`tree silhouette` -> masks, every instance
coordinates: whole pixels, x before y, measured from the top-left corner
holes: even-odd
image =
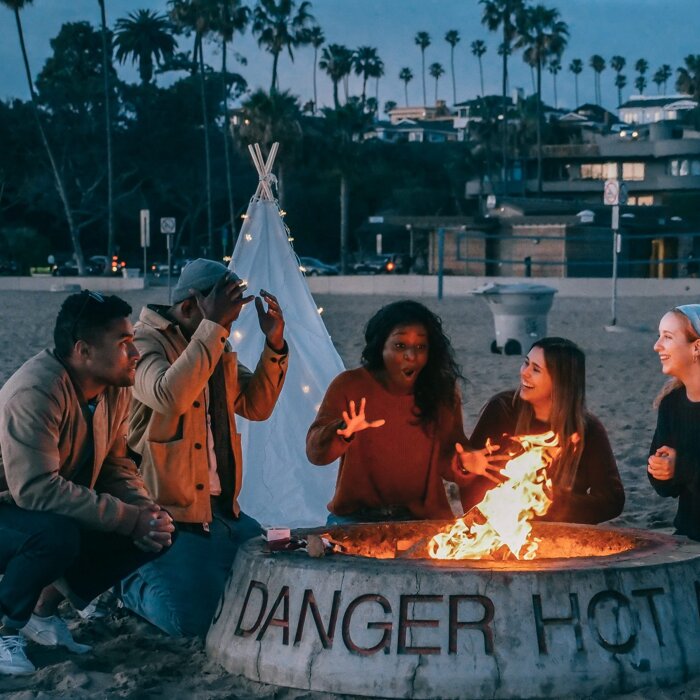
[[[318,108],[317,95],[317,76],[318,54],[318,49],[325,43],[325,36],[320,26],[314,25],[308,32],[308,43],[314,48],[313,71],[313,94],[314,114]]]
[[[547,67],[548,71],[552,74],[553,78],[554,106],[558,108],[557,81],[557,75],[561,70],[562,67],[560,57],[553,57],[549,62]]]
[[[583,69],[583,61],[578,58],[574,58],[570,63],[568,69],[574,76],[575,84],[575,91],[576,107],[580,106],[578,84],[578,77],[581,73]]]
[[[399,75],[400,80],[404,83],[405,99],[405,106],[408,107],[408,96],[407,89],[408,83],[412,80],[414,76],[410,68],[405,67],[400,70]]]
[[[601,84],[600,80],[601,74],[606,68],[606,64],[605,59],[601,56],[596,54],[591,57],[589,65],[593,69],[594,73],[595,98],[596,104],[600,105],[602,100],[601,91]]]
[[[418,45],[421,51],[422,78],[423,94],[423,105],[427,104],[425,76],[425,51],[431,43],[430,35],[424,31],[420,31],[415,36],[414,40],[416,45]]]
[[[649,66],[648,61],[642,58],[641,58],[636,61],[635,66],[638,76],[635,80],[635,86],[639,92],[640,95],[643,95],[643,92],[647,85],[647,81],[645,75],[648,70]]]
[[[366,101],[366,86],[368,78],[376,74],[378,65],[381,61],[375,47],[365,46],[361,46],[355,52],[353,56],[353,64],[356,75],[362,76],[362,90],[361,101],[364,108]]]
[[[279,89],[278,80],[278,64],[280,53],[286,49],[291,60],[294,60],[293,48],[310,43],[309,30],[314,19],[313,15],[309,11],[311,4],[308,0],[304,0],[297,8],[296,0],[259,0],[253,11],[252,31],[257,37],[258,45],[265,48],[273,57],[272,77],[270,92]]]
[[[542,118],[541,114],[542,92],[541,80],[543,67],[549,59],[559,59],[567,43],[568,37],[568,26],[560,18],[559,11],[553,8],[548,8],[543,5],[538,5],[524,9],[520,16],[518,25],[519,37],[516,47],[525,49],[536,69],[537,79],[536,125],[537,147],[537,169],[538,193],[542,194],[542,143],[541,126]]]
[[[438,95],[438,85],[440,77],[444,75],[445,71],[442,65],[439,62],[435,62],[430,65],[429,70],[429,75],[435,79],[435,102],[437,105]]]
[[[484,40],[476,40],[471,43],[471,53],[477,58],[479,66],[481,96],[484,97],[484,86],[483,71],[482,58],[487,49]]]
[[[353,52],[345,46],[337,44],[330,44],[323,48],[320,59],[318,64],[321,69],[325,71],[331,80],[333,85],[333,96],[335,109],[339,109],[338,88],[338,84],[348,73],[351,67]]]
[[[662,84],[663,86],[663,94],[666,95],[667,83],[672,74],[672,70],[670,64],[663,64],[655,73],[653,77],[653,81],[657,86],[657,91],[658,93]]]
[[[615,78],[615,85],[618,91],[618,106],[622,105],[622,90],[626,87],[627,83],[627,79],[625,75],[621,73],[618,73]]]
[[[61,177],[53,151],[49,143],[39,112],[36,93],[31,73],[20,14],[20,10],[31,4],[32,0],[0,0],[0,4],[6,6],[14,13],[16,25],[31,101],[32,109],[44,148],[48,158],[54,178],[54,182],[63,207],[79,274],[84,275],[86,271],[81,243],[78,229],[77,229],[65,186]]]
[[[118,19],[115,24],[114,41],[115,55],[120,63],[124,63],[127,59],[131,58],[132,63],[137,63],[139,76],[144,85],[151,81],[154,71],[154,66],[162,61],[172,57],[177,46],[177,42],[172,33],[172,26],[166,16],[150,10],[139,10],[128,14],[125,18]]]
[[[450,46],[450,60],[453,89],[453,104],[456,104],[456,81],[454,61],[454,51],[456,46],[461,40],[458,30],[448,30],[445,35],[445,40]]]
[[[647,85],[647,81],[644,75],[639,74],[635,80],[635,87],[641,96],[642,96]]]
[[[516,22],[519,15],[524,9],[524,0],[478,0],[483,7],[482,22],[490,31],[495,32],[501,30],[502,38],[499,48],[499,54],[502,58],[502,173],[503,193],[507,192],[508,174],[508,104],[507,99],[508,77],[508,58],[511,53],[512,44],[517,34]]]
[[[693,55],[691,54],[685,57],[684,61],[685,65],[677,69],[676,89],[680,92],[688,95],[696,99],[700,96],[700,54]]]

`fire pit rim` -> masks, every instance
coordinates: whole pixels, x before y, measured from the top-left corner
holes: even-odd
[[[635,540],[635,547],[630,550],[606,555],[582,557],[554,557],[529,560],[494,561],[490,560],[457,560],[373,558],[355,554],[335,553],[324,557],[340,565],[382,567],[411,567],[432,570],[457,571],[472,569],[507,571],[511,573],[568,569],[574,570],[620,566],[624,568],[639,568],[656,565],[658,557],[673,551],[686,556],[700,556],[700,544],[686,538],[657,531],[586,524],[539,522],[538,527],[564,526],[568,529],[594,530],[607,531]],[[400,524],[381,522],[359,523],[292,529],[292,535],[302,538],[310,534],[322,535],[332,529],[352,529],[367,525]],[[294,557],[298,564],[303,561],[314,562],[319,560],[310,557],[304,552],[268,552],[261,547],[260,554],[272,558],[276,556]],[[431,522],[436,523],[436,532],[452,521],[401,521],[407,525]],[[254,547],[256,542],[265,543],[261,538],[256,538],[245,544]]]

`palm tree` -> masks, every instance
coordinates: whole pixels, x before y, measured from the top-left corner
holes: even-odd
[[[188,0],[168,0],[170,16],[178,29],[187,34],[194,32],[195,36],[191,66],[192,75],[198,74],[199,81],[204,153],[205,157],[205,179],[207,230],[207,249],[208,255],[214,255],[211,154],[209,123],[206,94],[206,77],[207,68],[204,63],[203,44],[205,36],[215,29],[220,20],[220,8],[217,0],[197,0],[193,3]]]
[[[390,100],[386,102],[385,103],[383,111],[385,115],[390,115],[390,112],[397,107],[397,103],[393,101]]]
[[[399,75],[400,80],[404,83],[405,99],[405,106],[408,107],[408,96],[407,89],[408,83],[412,80],[414,76],[410,68],[405,67],[400,70]]]
[[[502,33],[502,40],[499,47],[499,53],[502,57],[502,173],[503,193],[507,192],[508,174],[508,155],[507,151],[508,135],[508,107],[507,98],[508,76],[508,57],[511,52],[511,46],[517,34],[517,18],[524,8],[524,0],[478,0],[483,7],[482,22],[489,30],[495,32],[500,29]]]
[[[655,74],[654,81],[657,85],[657,91],[659,85],[663,84],[663,94],[666,94],[667,87],[667,83],[672,74],[672,70],[670,64],[663,64],[658,70]]]
[[[575,82],[575,92],[576,104],[577,108],[580,104],[579,99],[578,78],[583,69],[583,61],[578,58],[574,58],[570,63],[568,69],[574,76]]]
[[[481,94],[482,98],[484,94],[484,86],[483,73],[482,58],[487,49],[484,40],[476,40],[471,43],[471,53],[478,59],[480,79]]]
[[[456,104],[456,82],[454,62],[454,51],[456,46],[461,40],[458,30],[448,30],[445,35],[445,40],[450,46],[450,59],[453,88],[453,104]]]
[[[317,83],[316,76],[318,61],[318,49],[322,46],[325,41],[325,37],[323,31],[319,25],[314,25],[308,32],[308,41],[312,46],[314,50],[313,81],[313,90],[314,98],[313,102],[314,106],[314,113],[318,109],[317,94]]]
[[[339,109],[338,88],[338,84],[347,73],[347,67],[350,62],[348,58],[352,56],[352,51],[343,45],[335,44],[330,44],[323,48],[320,59],[318,63],[319,67],[326,72],[332,81],[333,85],[333,96],[335,109]]]
[[[554,8],[548,8],[543,5],[537,5],[525,9],[519,18],[519,24],[518,28],[520,37],[515,45],[519,48],[524,48],[531,53],[531,58],[535,65],[537,78],[536,126],[537,144],[537,167],[538,193],[542,194],[542,159],[541,116],[542,88],[541,84],[542,68],[550,58],[559,59],[566,46],[569,32],[567,24],[560,19],[559,11]]]
[[[258,45],[273,55],[273,61],[271,91],[278,90],[278,62],[280,53],[286,49],[291,60],[295,60],[292,49],[310,42],[308,31],[314,18],[309,11],[311,4],[308,0],[303,0],[297,9],[296,0],[259,0],[253,12],[252,32],[258,37]]]
[[[615,86],[618,91],[618,105],[622,105],[622,90],[626,87],[627,83],[627,79],[625,75],[621,73],[617,73],[615,80]]]
[[[621,90],[626,86],[626,78],[623,80],[618,80],[619,77],[626,64],[626,59],[619,55],[614,55],[610,60],[610,67],[616,72],[615,85],[618,91],[618,105],[622,104],[622,97]]]
[[[374,63],[371,67],[370,77],[375,79],[375,100],[379,106],[379,82],[380,78],[384,76],[385,72],[385,67],[384,63],[381,58],[377,57],[376,61]]]
[[[227,68],[227,61],[228,47],[233,41],[235,33],[243,33],[250,20],[251,13],[249,8],[240,0],[228,0],[218,5],[219,13],[215,19],[214,28],[220,37],[222,58],[221,69],[222,104],[224,113],[224,117],[221,128],[224,146],[224,158],[226,173],[226,182],[229,219],[228,223],[233,243],[236,238],[236,215],[233,192],[233,180],[231,170],[230,118],[228,105],[229,95],[229,76]],[[222,254],[228,254],[225,249]]]
[[[601,105],[601,89],[600,78],[601,74],[606,67],[605,59],[601,56],[596,54],[591,57],[589,64],[594,71],[594,76],[595,96],[596,104]]]
[[[285,197],[284,178],[286,166],[294,157],[302,136],[300,121],[300,111],[298,99],[288,91],[279,92],[275,90],[268,94],[263,90],[258,90],[242,103],[242,118],[235,129],[235,133],[244,145],[260,143],[266,157],[274,141],[280,143],[280,149],[276,160],[279,200],[281,208],[284,208]]]
[[[115,24],[114,43],[116,58],[123,64],[127,58],[131,57],[132,63],[138,62],[139,77],[144,85],[149,83],[153,77],[154,65],[172,57],[177,46],[177,42],[172,33],[172,26],[166,16],[150,10],[139,10],[129,14],[124,18],[118,19]]]
[[[649,67],[648,61],[642,58],[641,58],[636,61],[635,65],[635,69],[639,75],[637,79],[635,79],[635,86],[638,90],[640,95],[643,95],[643,92],[647,85],[647,81],[645,75]]]
[[[430,35],[424,31],[419,31],[414,38],[415,45],[418,45],[421,51],[422,74],[423,96],[423,105],[427,104],[425,76],[425,51],[431,43]]]
[[[635,80],[635,87],[640,95],[643,95],[644,90],[647,86],[647,81],[644,75],[639,74]]]
[[[557,82],[557,75],[561,70],[562,67],[560,58],[556,56],[550,60],[547,67],[549,72],[553,75],[554,104],[555,108],[558,107]]]
[[[435,79],[435,102],[437,105],[438,95],[438,83],[441,76],[444,75],[445,71],[442,65],[437,62],[433,62],[429,67],[429,75]]]
[[[20,10],[27,5],[31,4],[32,0],[0,0],[0,4],[4,5],[14,13],[16,25],[30,96],[32,109],[44,148],[50,163],[55,185],[64,210],[79,274],[84,275],[86,271],[81,243],[79,234],[68,199],[67,192],[60,174],[57,163],[42,123],[37,103],[37,97],[30,69],[20,14]]]
[[[362,93],[361,97],[363,109],[366,102],[366,86],[368,78],[372,76],[376,71],[376,66],[381,60],[378,55],[376,47],[364,46],[360,46],[355,52],[353,56],[353,62],[355,74],[362,77]]]
[[[680,92],[688,95],[696,99],[700,96],[700,54],[692,55],[686,55],[684,60],[685,66],[679,67],[677,71],[676,89]]]
[[[101,26],[102,60],[105,110],[105,125],[107,168],[107,254],[110,259],[114,252],[115,246],[113,204],[113,174],[111,108],[110,74],[108,68],[112,70],[112,45],[111,34],[107,28],[105,4],[104,0],[98,0],[100,10]],[[109,274],[109,270],[106,268],[104,274]]]

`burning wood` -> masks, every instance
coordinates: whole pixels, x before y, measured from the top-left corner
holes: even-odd
[[[531,520],[535,515],[545,515],[551,504],[551,481],[547,474],[547,470],[557,453],[558,440],[556,435],[551,431],[545,434],[514,437],[512,441],[517,445],[519,454],[509,451],[513,455],[502,470],[503,482],[487,492],[483,500],[445,531],[434,536],[428,546],[429,556],[435,559],[478,559],[503,555],[527,560],[535,558],[539,542],[537,538],[531,536],[532,531]]]

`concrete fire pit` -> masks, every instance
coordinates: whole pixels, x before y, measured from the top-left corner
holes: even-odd
[[[262,538],[244,544],[232,569],[228,586],[207,638],[207,653],[231,672],[255,682],[330,693],[392,698],[521,698],[627,692],[646,685],[679,683],[700,672],[700,544],[658,533],[575,525],[535,524],[534,535],[542,539],[537,558],[530,561],[505,560],[437,561],[411,550],[427,534],[438,531],[443,524],[423,522],[349,526],[322,531],[349,552],[313,559],[303,552],[266,553]]]

